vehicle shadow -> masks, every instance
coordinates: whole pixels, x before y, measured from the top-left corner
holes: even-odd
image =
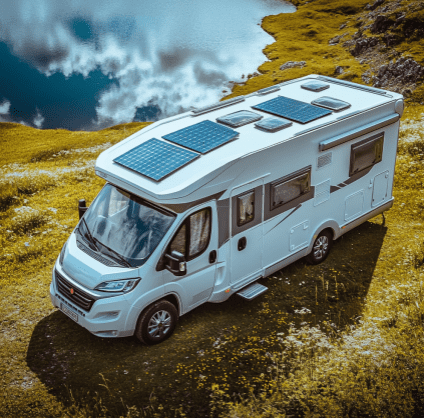
[[[347,233],[335,242],[330,255],[324,263],[314,266],[307,265],[303,259],[260,281],[270,289],[263,295],[249,302],[235,295],[222,304],[205,304],[180,318],[175,334],[168,340],[156,346],[148,347],[142,345],[133,337],[110,339],[95,337],[59,311],[54,312],[40,321],[35,327],[30,340],[26,359],[29,367],[54,396],[66,405],[90,405],[92,417],[100,414],[100,408],[107,408],[112,416],[123,414],[124,405],[136,405],[140,408],[147,408],[155,397],[163,403],[168,395],[176,402],[187,403],[193,412],[193,416],[199,416],[200,411],[207,416],[210,397],[206,389],[200,391],[196,385],[200,369],[199,362],[207,365],[212,348],[229,334],[234,338],[225,347],[219,367],[214,362],[215,368],[209,373],[224,373],[230,362],[226,363],[226,356],[234,356],[248,345],[253,336],[258,341],[272,335],[287,331],[290,323],[317,326],[326,321],[341,329],[355,322],[361,316],[377,262],[379,258],[387,227],[371,222],[367,222]]]

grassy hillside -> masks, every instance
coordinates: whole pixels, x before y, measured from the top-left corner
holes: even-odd
[[[402,121],[394,187],[395,205],[387,214],[384,225],[380,215],[337,240],[328,259],[319,266],[308,266],[301,260],[262,281],[270,290],[249,304],[234,296],[222,304],[207,304],[182,317],[172,338],[156,347],[143,347],[133,338],[109,340],[93,336],[52,307],[48,294],[52,266],[62,246],[77,222],[77,201],[84,196],[89,204],[105,182],[94,176],[94,163],[98,153],[146,125],[132,123],[94,132],[42,131],[15,124],[0,123],[0,315],[0,417],[196,417],[372,416],[423,416],[424,402],[424,332],[424,227],[423,223],[424,195],[424,107],[422,101],[422,75],[416,80],[411,66],[402,74],[395,63],[403,57],[424,65],[423,44],[420,29],[422,1],[382,1],[376,6],[363,1],[294,0],[299,10],[291,15],[270,16],[264,19],[263,28],[274,36],[277,41],[264,49],[269,59],[243,84],[234,86],[233,96],[314,72],[367,84],[387,83],[386,88],[408,91],[407,108]],[[382,64],[388,66],[385,74],[379,75]]]

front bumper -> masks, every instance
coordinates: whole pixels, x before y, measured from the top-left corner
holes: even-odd
[[[52,274],[52,281],[50,287],[50,297],[53,305],[73,320],[93,334],[102,337],[126,337],[134,334],[134,329],[126,329],[127,317],[130,311],[130,305],[123,295],[108,297],[96,300],[89,311],[87,311],[79,307],[58,290],[55,275],[56,268],[61,276],[73,283],[75,283],[60,267],[57,262]],[[87,289],[83,289],[81,285],[77,286],[81,289],[87,291]]]

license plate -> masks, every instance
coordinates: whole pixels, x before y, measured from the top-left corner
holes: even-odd
[[[65,305],[61,303],[60,307],[61,311],[71,318],[73,320],[76,322],[78,322],[78,316],[75,312],[70,309]]]

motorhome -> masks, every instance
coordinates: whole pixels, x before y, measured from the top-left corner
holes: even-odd
[[[80,221],[64,246],[54,266],[50,292],[53,305],[96,336],[121,337],[134,335],[145,344],[157,344],[172,335],[179,317],[206,302],[223,302],[234,294],[249,300],[263,293],[267,288],[257,281],[304,257],[313,265],[324,261],[329,254],[333,241],[356,226],[389,209],[393,204],[392,193],[400,117],[404,109],[403,95],[328,77],[311,75],[159,121],[152,124],[103,152],[96,161],[95,173],[107,182],[88,209],[80,200]]]

